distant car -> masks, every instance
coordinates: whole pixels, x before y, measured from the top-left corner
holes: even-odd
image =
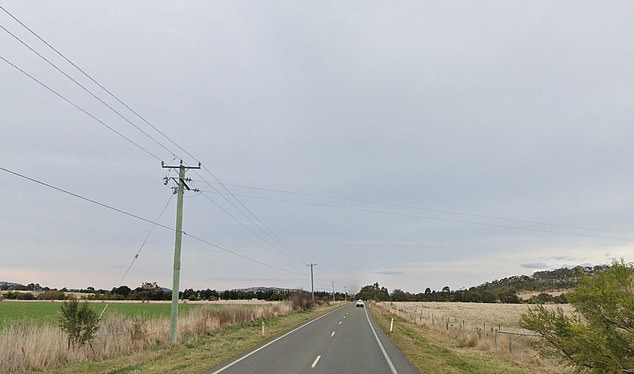
[[[363,300],[360,299],[356,301],[356,307],[364,307],[364,303]]]

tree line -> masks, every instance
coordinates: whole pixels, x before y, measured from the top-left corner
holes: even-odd
[[[144,282],[138,287],[134,288],[124,285],[107,290],[90,287],[78,290],[69,290],[65,288],[58,290],[31,283],[27,285],[0,286],[0,290],[7,291],[0,298],[19,300],[63,300],[75,298],[64,293],[72,292],[86,294],[81,298],[89,300],[135,300],[148,301],[171,300],[172,294],[171,290],[161,287],[155,282]],[[255,299],[269,301],[281,301],[291,299],[299,290],[272,288],[265,288],[253,290],[247,289],[239,289],[219,291],[210,289],[196,290],[190,288],[179,292],[179,299],[193,301],[238,300],[248,300]],[[324,291],[317,291],[314,299],[327,301],[332,300],[332,294]],[[335,300],[344,300],[346,296],[342,293],[335,293]]]
[[[592,276],[610,267],[609,265],[600,265],[592,267],[579,266],[572,268],[564,268],[553,270],[539,271],[530,276],[525,275],[509,277],[484,283],[478,286],[457,290],[451,290],[449,286],[445,286],[439,291],[426,288],[421,293],[412,293],[395,288],[390,294],[386,287],[380,287],[378,283],[365,286],[354,297],[358,299],[382,301],[417,301],[440,302],[467,302],[490,303],[521,303],[542,304],[546,303],[563,304],[569,302],[565,293],[555,296],[551,295],[548,291],[556,291],[572,289],[577,286],[584,277]],[[527,300],[522,300],[517,294],[524,291],[534,292],[538,293]]]

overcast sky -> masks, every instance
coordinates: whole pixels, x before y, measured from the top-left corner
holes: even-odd
[[[101,98],[158,142],[151,140],[0,29],[0,55],[103,122],[99,123],[0,59],[0,158],[2,167],[153,221],[157,219],[172,195],[160,162],[195,164],[200,161],[208,170],[187,172],[202,193],[185,193],[184,232],[260,262],[253,262],[186,236],[183,242],[181,288],[223,289],[254,286],[311,288],[308,263],[315,263],[316,289],[356,290],[370,282],[418,293],[428,287],[457,289],[504,277],[565,266],[609,263],[614,257],[634,262],[634,52],[633,1],[447,1],[421,2],[385,1],[194,1],[182,3],[160,1],[3,1],[1,5],[169,137],[162,136],[100,89],[1,10],[0,24]],[[153,225],[0,171],[0,280],[73,288],[117,286]],[[123,283],[134,287],[147,280],[171,288],[174,232],[157,226]],[[159,222],[175,228],[175,197]],[[227,196],[233,207],[213,189],[228,195],[208,171],[214,173],[241,202]]]

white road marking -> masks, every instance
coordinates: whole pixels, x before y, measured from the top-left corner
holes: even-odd
[[[392,374],[398,374],[393,364],[379,339],[373,326],[372,325],[368,315],[367,309],[365,308],[364,308],[367,320],[373,333],[378,344],[391,370]]]
[[[287,336],[320,319],[338,310],[336,309],[308,322],[285,334],[258,348],[243,356],[238,359],[215,371],[210,374],[218,374],[241,361],[263,349],[270,345]]]
[[[332,337],[335,335],[335,331],[334,330],[331,334],[331,338]]]
[[[319,354],[314,361],[311,366],[311,368],[315,368],[315,367],[320,359],[321,357]]]
[[[342,321],[339,321],[339,325],[343,324],[342,323]]]

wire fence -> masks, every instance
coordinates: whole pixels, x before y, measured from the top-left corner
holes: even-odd
[[[467,347],[513,355],[532,355],[534,345],[541,337],[535,333],[521,329],[517,324],[522,308],[509,309],[514,316],[505,315],[496,320],[496,314],[488,312],[487,308],[494,308],[496,304],[487,305],[479,304],[473,304],[468,306],[458,305],[452,310],[440,310],[436,307],[438,303],[392,302],[381,302],[376,305],[401,319],[410,323],[436,330],[451,338],[456,340],[458,347]],[[479,314],[477,310],[480,306],[484,309]],[[510,324],[509,321],[516,321]]]

